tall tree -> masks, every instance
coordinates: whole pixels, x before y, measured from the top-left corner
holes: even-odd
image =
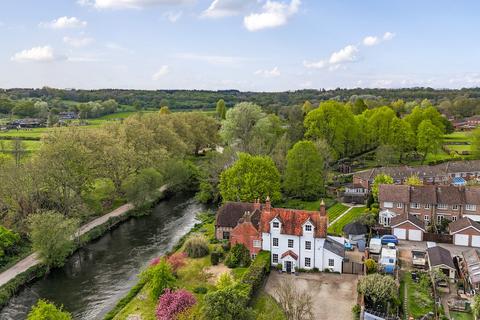
[[[422,164],[426,158],[428,153],[435,152],[439,150],[441,146],[443,135],[442,131],[437,127],[429,120],[423,120],[420,124],[418,128],[417,139],[417,150],[423,153]]]
[[[225,102],[223,99],[219,99],[217,102],[216,107],[216,114],[218,119],[223,120],[225,119],[226,115],[226,107]]]
[[[392,177],[386,174],[377,174],[379,175],[375,176],[374,181],[372,187],[372,194],[376,202],[378,202],[379,185],[384,184],[393,184],[393,182],[394,182]]]
[[[313,106],[310,101],[306,100],[303,105],[302,108],[303,113],[304,115],[308,114],[312,109],[313,111]]]
[[[221,175],[219,189],[224,201],[241,201],[252,202],[258,199],[264,200],[269,196],[273,202],[281,199],[280,188],[280,175],[271,158],[264,156],[253,156],[244,153],[240,153],[239,158],[232,166],[224,171]]]
[[[323,160],[316,148],[315,144],[311,141],[301,141],[296,143],[288,153],[287,158],[287,163],[284,180],[284,190],[291,196],[311,200],[318,198],[320,194],[324,192],[323,173],[324,165]]]
[[[412,129],[409,123],[401,119],[394,117],[391,123],[390,130],[388,138],[388,144],[392,146],[399,155],[399,161],[401,162],[405,153],[414,150],[416,145],[415,137]]]

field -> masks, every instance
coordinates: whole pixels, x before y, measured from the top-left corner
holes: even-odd
[[[328,231],[329,234],[340,235],[342,234],[342,230],[345,225],[355,220],[361,216],[364,212],[365,211],[365,207],[354,207],[337,221],[334,224],[329,226]]]

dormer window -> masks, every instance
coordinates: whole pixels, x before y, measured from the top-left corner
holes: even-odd
[[[306,225],[305,226],[305,231],[310,232],[312,231],[312,226],[308,224]]]
[[[274,221],[272,225],[274,227],[272,228],[278,229],[279,227],[279,222],[278,221]]]

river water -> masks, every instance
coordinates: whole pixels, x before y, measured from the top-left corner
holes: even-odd
[[[176,195],[171,198],[160,203],[154,208],[152,214],[138,218],[133,218],[121,224],[116,228],[79,250],[67,260],[65,266],[54,270],[44,278],[36,281],[19,292],[0,313],[0,320],[16,320],[25,319],[28,312],[38,299],[43,298],[51,301],[58,305],[63,305],[65,309],[73,314],[74,318],[84,320],[99,319],[115,306],[116,302],[123,297],[136,282],[139,271],[146,266],[151,259],[168,251],[196,222],[195,215],[206,208],[187,195]]]

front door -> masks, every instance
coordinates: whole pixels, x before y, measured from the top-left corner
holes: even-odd
[[[293,262],[289,261],[284,262],[286,263],[286,271],[287,273],[291,273],[292,271],[292,263]]]

